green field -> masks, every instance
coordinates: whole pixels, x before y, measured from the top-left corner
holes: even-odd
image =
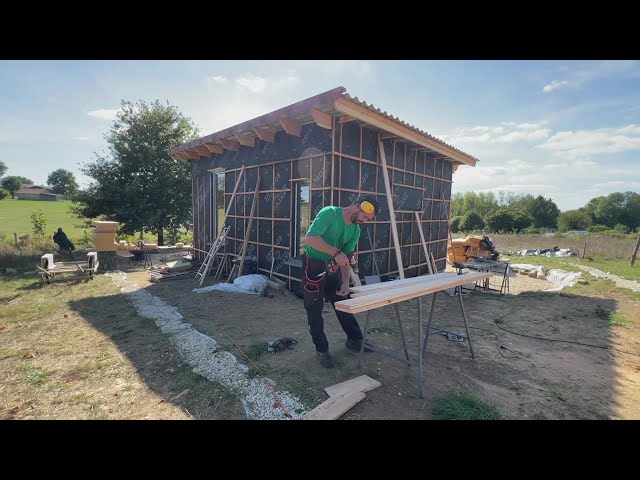
[[[31,215],[35,210],[39,209],[43,211],[47,221],[46,231],[49,235],[53,235],[60,226],[70,239],[82,238],[83,230],[75,228],[74,224],[81,224],[80,220],[68,213],[71,202],[67,201],[56,202],[48,201],[24,200],[5,199],[0,201],[0,236],[6,236],[12,240],[14,232],[19,236],[29,235],[33,234],[32,230]]]

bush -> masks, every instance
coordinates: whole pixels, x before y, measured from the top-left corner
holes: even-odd
[[[466,232],[483,229],[485,225],[483,219],[477,212],[471,211],[462,217],[460,224],[460,230]]]
[[[453,216],[450,223],[450,228],[453,233],[456,233],[460,231],[460,225],[462,218],[462,216]]]
[[[587,230],[588,232],[595,233],[608,231],[610,229],[606,225],[598,224],[597,225],[593,225],[588,227]]]
[[[630,229],[625,225],[621,224],[616,224],[613,229],[615,231],[619,233],[625,234],[629,233]]]
[[[3,188],[0,188],[0,200],[1,200],[9,196],[10,194],[10,192]]]
[[[48,222],[43,211],[41,209],[37,209],[32,213],[31,217],[31,221],[34,235],[39,238],[43,238],[45,236],[45,232]]]
[[[193,232],[189,231],[186,232],[181,234],[180,234],[177,240],[178,242],[182,242],[186,245],[193,245]]]
[[[540,233],[540,229],[534,226],[530,226],[524,229],[523,229],[521,233],[528,234],[538,234]]]

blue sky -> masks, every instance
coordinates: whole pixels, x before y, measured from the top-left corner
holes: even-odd
[[[454,176],[454,192],[506,191],[551,197],[563,211],[583,206],[590,198],[618,191],[640,191],[640,169],[637,164],[640,151],[640,61],[324,61],[0,61],[0,158],[9,168],[7,175],[22,175],[44,185],[50,172],[62,167],[73,172],[82,186],[89,180],[78,170],[81,163],[94,160],[93,152],[107,153],[107,145],[102,136],[109,130],[121,100],[168,101],[195,122],[203,136],[341,85],[350,93],[480,159],[476,168],[461,166]]]

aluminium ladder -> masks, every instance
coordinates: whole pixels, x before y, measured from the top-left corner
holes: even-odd
[[[196,279],[200,277],[200,281],[199,285],[201,286],[205,278],[208,274],[215,258],[222,244],[224,243],[226,236],[230,230],[231,226],[225,226],[220,233],[212,245],[210,250],[205,257],[203,262],[195,276]]]

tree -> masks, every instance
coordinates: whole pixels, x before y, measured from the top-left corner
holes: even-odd
[[[490,231],[499,233],[502,232],[509,232],[513,231],[514,218],[512,212],[506,208],[502,208],[489,214],[485,218],[486,224]]]
[[[47,180],[47,184],[52,187],[52,191],[57,194],[71,196],[78,190],[78,185],[72,172],[64,169],[58,169],[49,174]]]
[[[491,192],[486,193],[482,192],[478,193],[474,192],[466,192],[465,194],[457,193],[452,196],[452,216],[461,216],[466,214],[469,212],[474,211],[483,217],[498,208],[498,205],[494,194]]]
[[[569,210],[561,213],[558,217],[557,223],[559,231],[564,232],[571,230],[586,230],[592,223],[591,219],[587,212],[578,210]]]
[[[460,230],[460,224],[462,217],[460,216],[455,216],[451,218],[450,225],[450,230],[455,233],[458,233]]]
[[[10,176],[3,178],[1,184],[4,189],[8,190],[13,198],[15,198],[15,191],[19,190],[23,184],[33,184],[33,182],[25,177],[15,176]]]
[[[73,212],[80,217],[93,218],[101,216],[121,223],[120,232],[130,235],[142,230],[157,234],[159,246],[164,244],[164,229],[175,230],[190,220],[191,213],[191,184],[190,163],[172,159],[168,154],[168,149],[197,138],[197,130],[190,120],[169,104],[163,105],[157,100],[150,104],[140,101],[136,104],[124,101],[110,130],[105,136],[111,154],[111,158],[95,153],[96,161],[82,165],[81,171],[93,180],[88,187],[74,198]]]
[[[516,232],[520,232],[527,228],[535,225],[534,219],[529,213],[518,210],[512,210],[511,212],[513,216],[513,228]],[[553,224],[555,225],[555,220]]]
[[[0,161],[0,179],[5,174],[8,169],[8,168],[4,162],[2,161]]]
[[[460,230],[466,232],[477,230],[484,228],[484,222],[481,216],[476,212],[472,211],[465,214],[462,218],[460,222]]]

